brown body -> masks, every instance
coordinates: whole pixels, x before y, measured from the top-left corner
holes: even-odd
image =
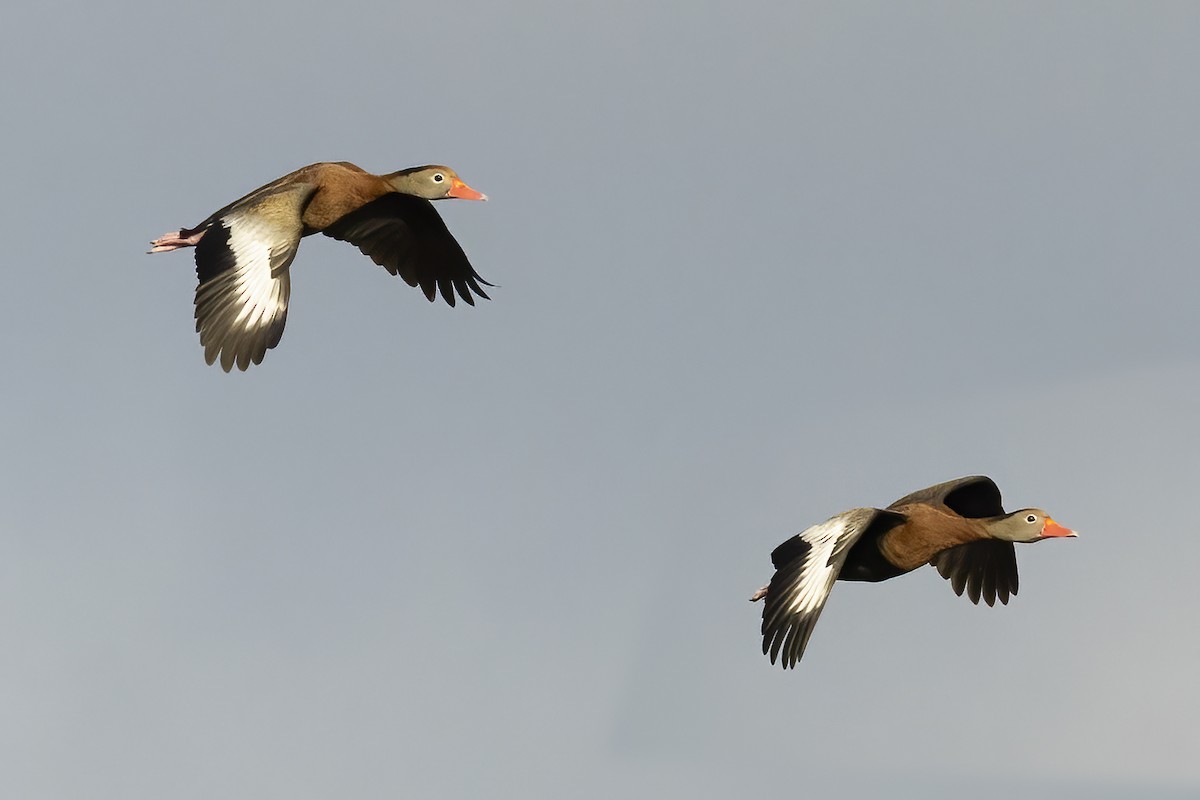
[[[394,190],[385,178],[367,172],[347,162],[321,163],[304,169],[311,173],[302,177],[314,182],[320,187],[305,209],[302,219],[306,235],[323,230],[349,213]]]
[[[774,663],[779,656],[784,667],[796,666],[835,580],[882,582],[931,563],[958,594],[993,605],[998,598],[1003,605],[1018,591],[1018,577],[1014,543],[1075,534],[1059,525],[1039,509],[1025,509],[1009,514],[1004,512],[998,487],[988,477],[976,476],[951,481],[914,492],[883,509],[860,508],[842,513],[789,539],[774,550],[771,557],[776,570],[771,582],[752,595],[752,600],[765,599],[762,624],[763,650]]]
[[[985,527],[976,520],[965,518],[942,507],[923,504],[909,504],[888,509],[906,516],[905,522],[881,535],[877,545],[881,555],[898,569],[907,572],[929,563],[936,554],[957,546],[990,538]]]
[[[376,175],[347,162],[323,162],[306,166],[265,185],[215,212],[194,228],[171,232],[152,242],[154,253],[195,245],[197,274],[196,322],[209,364],[219,358],[225,370],[257,364],[282,335],[290,292],[289,269],[302,237],[319,232],[355,245],[379,265],[423,291],[431,302],[439,294],[452,307],[457,297],[473,305],[475,297],[488,298],[481,286],[490,285],[477,274],[429,201],[446,198],[487,199],[461,181],[452,169],[435,165]]]

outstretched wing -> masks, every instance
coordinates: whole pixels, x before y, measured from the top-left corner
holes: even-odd
[[[227,373],[235,365],[242,370],[261,362],[267,350],[277,346],[283,333],[290,293],[289,266],[295,256],[302,233],[301,217],[304,205],[316,190],[312,184],[293,184],[280,190],[257,196],[253,204],[235,206],[214,217],[196,247],[195,258],[199,283],[195,299],[196,326],[208,365],[219,359],[222,367]]]
[[[888,509],[895,509],[906,505],[915,504],[942,505],[963,517],[972,518],[981,518],[999,516],[1005,513],[1001,503],[1001,494],[994,481],[985,476],[972,476],[949,481],[914,492],[889,505]]]
[[[431,302],[439,292],[450,306],[456,305],[455,291],[467,304],[474,305],[474,295],[490,300],[481,285],[492,286],[476,272],[430,201],[404,194],[388,193],[347,214],[323,230],[326,235],[355,245],[378,265],[401,277],[411,286],[420,287]]]
[[[783,668],[794,667],[802,656],[812,631],[851,548],[878,520],[890,526],[904,521],[903,515],[877,509],[861,508],[842,513],[825,522],[811,527],[780,545],[771,555],[776,571],[766,591],[762,625],[763,651],[775,663],[778,657]]]
[[[942,577],[948,579],[957,595],[962,596],[965,588],[971,601],[978,605],[981,596],[988,606],[994,606],[997,597],[1003,605],[1018,592],[1018,575],[1014,543],[996,540],[982,540],[959,545],[935,554],[930,561]]]

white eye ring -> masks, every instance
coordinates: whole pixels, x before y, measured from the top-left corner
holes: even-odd
[[[1037,521],[1037,517],[1031,514],[1026,517],[1027,524],[1028,523],[1033,523]]]
[[[443,174],[439,173],[435,173],[433,176],[433,182],[443,182],[444,178]]]

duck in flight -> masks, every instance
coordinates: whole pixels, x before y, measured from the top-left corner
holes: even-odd
[[[266,351],[279,343],[285,324],[290,293],[289,269],[302,237],[319,232],[354,245],[375,262],[434,300],[438,293],[453,307],[457,297],[474,306],[474,296],[490,299],[481,286],[491,286],[474,269],[430,201],[448,198],[487,200],[486,196],[468,186],[448,167],[433,165],[410,168],[378,176],[347,162],[321,162],[304,167],[258,189],[212,214],[197,226],[168,233],[151,242],[151,254],[194,246],[198,286],[195,299],[196,326],[208,365],[219,360],[224,371],[261,363]]]
[[[769,584],[756,591],[751,601],[765,600],[762,619],[763,653],[786,669],[795,666],[803,654],[810,635],[836,580],[879,582],[909,572],[927,563],[932,564],[960,597],[965,590],[976,605],[981,598],[991,607],[998,598],[1003,605],[1018,591],[1018,577],[1014,543],[1030,543],[1052,538],[1077,536],[1075,532],[1060,525],[1040,509],[1034,508],[1005,513],[999,489],[989,477],[973,476],[946,482],[909,494],[884,509],[858,507],[809,528],[781,544],[770,556],[776,570]]]

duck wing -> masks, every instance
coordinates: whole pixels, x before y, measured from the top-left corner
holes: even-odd
[[[793,668],[802,656],[811,633],[852,547],[871,529],[882,526],[885,530],[905,522],[906,516],[891,511],[869,508],[861,508],[848,511],[807,529],[781,544],[771,555],[776,571],[770,583],[752,599],[765,598],[762,623],[763,651],[774,664],[779,658],[782,668]]]
[[[318,187],[313,184],[292,182],[259,190],[246,201],[233,204],[206,221],[207,228],[194,249],[198,284],[195,299],[195,320],[207,363],[212,364],[219,358],[222,368],[228,372],[236,365],[241,371],[261,362],[267,350],[277,346],[283,333],[290,294],[290,279],[288,270],[296,254],[303,231],[301,219],[304,207]]]
[[[471,306],[475,304],[474,296],[490,299],[481,285],[492,286],[478,274],[430,201],[409,195],[389,192],[347,214],[323,229],[324,235],[353,244],[376,263],[414,287],[420,287],[430,302],[434,301],[438,291],[450,306],[455,306],[456,294]]]

